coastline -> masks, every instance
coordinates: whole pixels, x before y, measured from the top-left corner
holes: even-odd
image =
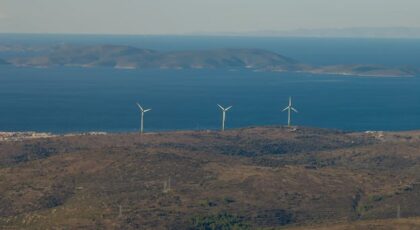
[[[251,68],[241,68],[237,69],[231,69],[235,71],[242,69],[246,70],[250,70],[256,73],[260,72],[265,73],[297,73],[317,75],[324,75],[342,77],[353,77],[376,78],[412,78],[420,76],[416,74],[408,74],[372,73],[357,73],[349,71],[331,71],[325,70],[321,68],[317,68],[308,70],[293,70],[271,69],[259,68],[255,69]],[[141,68],[133,66],[109,66],[108,68],[124,71],[125,70],[175,70],[199,70],[204,68],[185,68],[181,67],[175,68],[168,68],[164,67],[156,68]],[[10,64],[5,66],[15,68],[21,68],[48,69],[56,67],[77,68],[87,69],[92,68],[98,68],[99,66],[78,65],[48,66],[18,65],[14,65]],[[99,67],[100,68],[106,68],[108,67]],[[212,69],[218,69],[216,68],[209,68]]]
[[[374,138],[380,141],[387,142],[398,139],[405,139],[409,136],[420,134],[420,130],[408,130],[394,131],[390,130],[386,131],[380,130],[351,131],[347,131],[329,128],[316,127],[296,126],[289,127],[287,126],[248,126],[250,127],[235,128],[227,130],[223,132],[219,130],[211,130],[207,129],[199,130],[176,130],[154,131],[147,132],[141,135],[165,134],[169,134],[202,133],[217,133],[221,134],[226,133],[237,132],[243,130],[274,129],[283,130],[291,133],[303,131],[311,129],[342,132],[351,135],[362,135]],[[58,133],[42,132],[30,131],[8,132],[0,131],[0,142],[15,142],[39,139],[44,139],[62,137],[100,136],[119,135],[133,135],[140,134],[137,132],[104,132],[100,131],[78,132],[63,133],[59,134]]]

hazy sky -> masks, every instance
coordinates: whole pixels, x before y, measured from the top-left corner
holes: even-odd
[[[381,27],[420,27],[420,0],[0,0],[0,32],[59,33],[94,33],[117,34],[178,34],[202,32],[234,32],[276,30],[285,30],[303,28]]]

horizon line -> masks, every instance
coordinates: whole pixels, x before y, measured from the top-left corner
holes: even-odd
[[[309,28],[302,28],[271,30],[267,29],[263,30],[231,31],[216,31],[212,32],[200,31],[173,33],[122,33],[100,32],[96,33],[90,32],[18,32],[0,31],[0,35],[30,35],[61,36],[152,36],[194,37],[239,37],[282,38],[382,38],[391,39],[395,38],[410,39],[420,39],[420,27],[393,26],[395,27],[343,27]],[[406,30],[415,34],[402,33],[400,35],[396,30]],[[387,32],[391,32],[391,34],[386,34]]]
[[[416,40],[420,39],[420,34],[417,36],[409,36],[405,35],[397,36],[360,36],[356,35],[352,36],[334,35],[328,35],[324,36],[318,35],[270,35],[264,34],[260,35],[256,34],[238,33],[229,33],[225,34],[221,33],[209,33],[207,34],[203,33],[169,34],[146,34],[117,33],[113,34],[109,33],[78,33],[46,32],[41,32],[37,33],[31,32],[0,32],[0,36],[10,35],[21,36],[29,35],[32,36],[107,36],[112,37],[110,36],[120,37],[124,36],[141,37],[204,37],[235,38],[296,38],[319,39],[399,39]]]

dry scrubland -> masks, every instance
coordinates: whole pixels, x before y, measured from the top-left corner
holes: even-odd
[[[281,127],[262,127],[233,130],[225,132],[177,132],[145,134],[118,134],[98,136],[76,136],[7,142],[0,142],[0,226],[4,229],[43,229],[54,228],[75,229],[79,228],[118,229],[203,229],[207,226],[222,226],[239,229],[420,229],[420,221],[414,217],[420,216],[420,173],[420,132],[390,133],[347,133],[331,130],[300,128],[294,131]],[[401,219],[396,219],[399,207]]]

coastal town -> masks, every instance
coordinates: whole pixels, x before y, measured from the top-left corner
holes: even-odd
[[[50,138],[60,136],[55,134],[44,132],[37,132],[30,131],[26,132],[0,132],[0,142],[21,141],[35,139]],[[88,132],[84,133],[70,133],[63,136],[77,136],[96,135],[105,135],[108,133],[104,132]]]
[[[32,139],[36,139],[53,137],[56,136],[50,133],[34,132],[0,132],[0,141],[19,141]]]

